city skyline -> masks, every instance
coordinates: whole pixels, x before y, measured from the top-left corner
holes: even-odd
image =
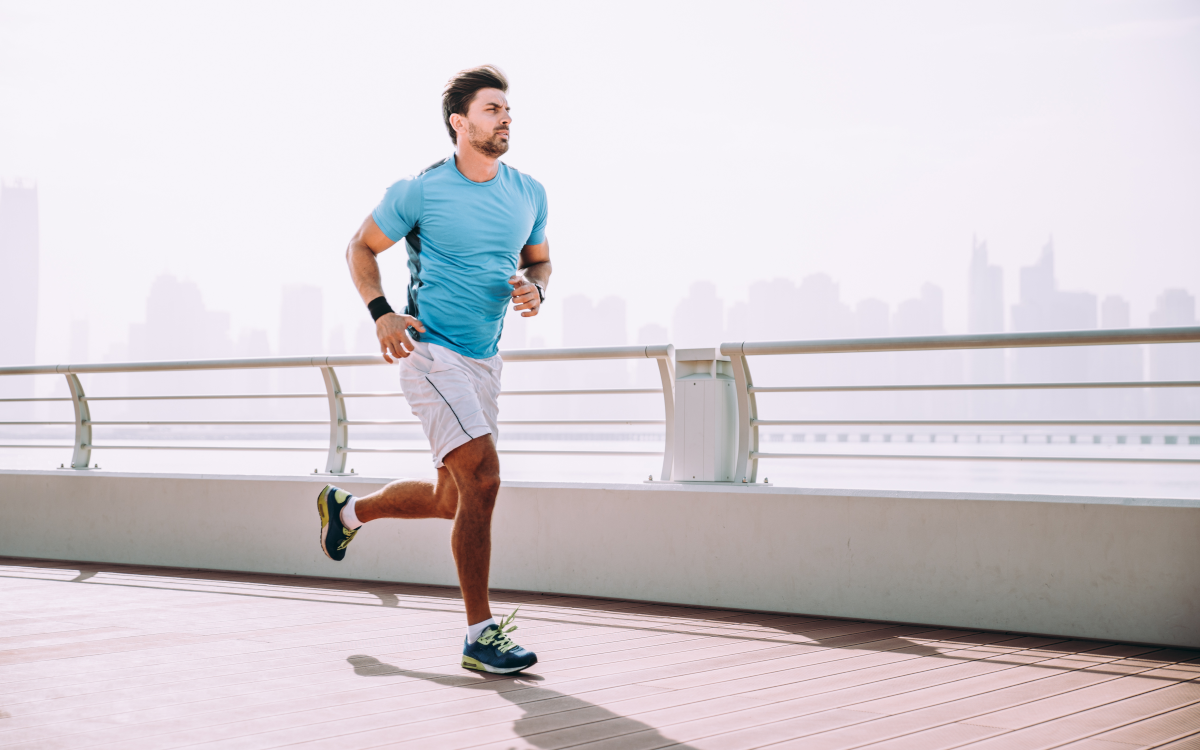
[[[798,283],[818,271],[835,280],[846,303],[877,298],[893,311],[929,283],[942,288],[947,331],[962,332],[967,318],[962,255],[973,234],[985,243],[1010,295],[1053,234],[1060,288],[1125,297],[1135,325],[1144,324],[1162,288],[1200,288],[1199,141],[1200,24],[1193,4],[1088,2],[953,7],[931,2],[858,6],[813,2],[693,3],[682,26],[677,7],[611,2],[587,24],[565,24],[561,7],[535,2],[493,18],[496,32],[468,48],[443,44],[438,33],[467,9],[488,14],[491,5],[375,5],[369,29],[351,7],[297,2],[284,28],[268,5],[212,5],[193,13],[151,3],[46,3],[6,0],[0,6],[0,178],[36,178],[42,217],[42,263],[55,277],[41,285],[39,359],[67,359],[72,320],[87,319],[95,357],[142,315],[147,289],[164,273],[197,283],[209,308],[231,312],[231,332],[261,328],[277,348],[283,285],[320,286],[329,330],[343,325],[346,347],[354,348],[363,311],[343,265],[346,242],[390,184],[446,156],[451,147],[437,107],[442,86],[452,71],[489,61],[508,72],[515,121],[506,162],[545,184],[550,204],[548,235],[558,268],[550,298],[624,296],[630,341],[645,324],[671,327],[674,309],[694,282],[709,281],[726,304],[750,303],[752,284],[779,277]],[[396,295],[403,280],[404,252],[380,255],[385,287]],[[550,305],[531,335],[559,344],[563,308]],[[405,28],[407,56],[423,63],[396,69],[395,28]],[[541,35],[541,45],[513,45],[509,39]],[[346,117],[369,101],[369,115]]]
[[[745,299],[724,299],[713,281],[694,281],[665,320],[629,320],[627,299],[619,295],[596,296],[578,293],[554,298],[537,320],[506,316],[505,348],[671,342],[678,347],[711,346],[730,340],[760,340],[1038,330],[1135,326],[1134,306],[1126,296],[1060,289],[1053,236],[1042,246],[1034,263],[1013,268],[992,262],[987,240],[972,236],[965,285],[949,287],[950,294],[967,298],[964,321],[945,317],[946,288],[927,281],[914,296],[891,303],[875,297],[843,302],[840,281],[821,271],[797,279],[781,277],[751,281]],[[198,282],[168,272],[153,278],[140,318],[116,330],[96,327],[88,317],[73,317],[64,333],[38,332],[40,271],[38,187],[5,181],[0,196],[0,266],[14,291],[3,297],[8,319],[21,321],[4,333],[3,361],[7,364],[50,361],[39,355],[46,338],[56,339],[72,362],[274,355],[278,354],[371,352],[377,349],[373,326],[362,314],[353,322],[358,300],[340,299],[332,321],[326,321],[324,287],[314,284],[280,284],[278,326],[232,326],[239,310],[209,310]],[[1160,290],[1151,306],[1140,312],[1141,325],[1195,324],[1195,295],[1183,286]],[[974,352],[968,356],[969,378],[979,381],[1007,376],[1003,355],[998,352]],[[1064,372],[1083,370],[1079,353],[1060,352]],[[1049,366],[1016,365],[1016,370],[1031,378]],[[1038,352],[1023,352],[1017,361],[1041,362]],[[1016,285],[1016,298],[1009,304],[1004,290]]]
[[[957,328],[945,318],[944,288],[926,281],[916,295],[892,305],[876,297],[844,302],[839,282],[826,273],[812,273],[797,279],[778,277],[751,282],[747,300],[725,300],[714,283],[697,280],[674,306],[669,321],[629,321],[626,298],[612,294],[596,299],[581,293],[553,299],[544,309],[552,314],[528,319],[509,313],[501,345],[506,348],[542,347],[557,344],[570,347],[670,342],[681,348],[718,345],[727,340],[763,340],[937,334]],[[327,325],[323,287],[311,284],[284,284],[279,289],[279,327],[272,333],[266,326],[232,329],[232,310],[210,310],[198,283],[166,273],[155,278],[148,290],[141,320],[129,321],[125,337],[113,331],[100,331],[107,350],[99,356],[91,340],[96,329],[88,318],[74,318],[66,335],[71,361],[182,359],[338,353],[375,351],[373,326],[363,314],[349,330],[343,321]],[[1015,269],[1018,290],[1011,304],[1006,296],[1005,266],[991,262],[987,240],[972,236],[965,277],[966,320],[958,322],[969,332],[1060,330],[1131,326],[1134,322],[1128,298],[1060,288],[1053,236],[1043,245],[1035,262]],[[0,361],[7,365],[44,361],[37,352],[41,229],[37,186],[0,183],[0,270],[12,291],[0,298],[0,316],[9,323],[0,335]],[[967,357],[966,376],[977,383],[1009,377],[1036,381],[1055,377],[1084,378],[1089,368],[1089,354],[1081,350],[1048,353],[1028,350],[1013,353],[1011,370],[1001,352],[973,352]],[[1170,287],[1160,292],[1146,316],[1150,325],[1195,325],[1195,296],[1184,287]],[[1183,351],[1152,356],[1150,368],[1168,371],[1186,369]],[[1139,369],[1129,354],[1107,353],[1107,364],[1131,375]],[[28,383],[5,384],[25,394]]]
[[[943,288],[927,281],[915,295],[893,306],[877,298],[842,300],[839,281],[821,272],[796,280],[780,277],[752,282],[749,300],[723,300],[713,282],[696,281],[674,306],[670,321],[628,321],[626,298],[614,294],[597,299],[581,293],[554,300],[562,306],[559,331],[510,313],[506,318],[503,348],[622,345],[629,343],[673,343],[679,348],[717,345],[730,340],[771,340],[937,334],[955,331],[988,332],[1084,329],[1134,326],[1130,302],[1120,295],[1061,290],[1057,281],[1053,240],[1046,242],[1036,263],[1016,269],[1020,281],[1016,298],[1006,304],[1002,267],[989,262],[986,242],[973,238],[966,270],[967,319],[956,326],[945,318]],[[232,311],[209,309],[198,283],[165,273],[155,278],[147,294],[141,319],[129,322],[125,337],[109,334],[110,343],[101,355],[92,341],[93,328],[86,318],[73,320],[67,336],[72,362],[293,355],[315,353],[369,353],[375,351],[374,327],[365,311],[351,333],[343,322],[327,323],[323,289],[316,285],[281,285],[279,327],[231,328]],[[0,207],[0,256],[11,279],[26,278],[18,287],[25,295],[8,295],[9,306],[36,301],[37,274],[36,224],[21,223],[10,202],[7,215]],[[1164,288],[1146,315],[1148,325],[1196,325],[1195,295],[1187,288]],[[6,364],[32,363],[37,317],[12,315],[22,323],[4,331]],[[36,212],[36,189],[22,188],[35,197],[20,204]],[[13,264],[11,247],[23,248],[22,265]],[[20,226],[21,240],[8,239],[12,226]],[[17,353],[25,353],[27,360],[12,360]]]

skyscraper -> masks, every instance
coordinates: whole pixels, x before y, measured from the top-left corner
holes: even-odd
[[[1020,299],[1012,309],[1013,328],[1017,331],[1062,330],[1074,330],[1095,328],[1097,324],[1097,300],[1094,294],[1087,292],[1067,292],[1058,290],[1055,269],[1053,240],[1049,240],[1035,265],[1020,268]]]
[[[978,242],[972,237],[972,253],[969,277],[968,300],[968,332],[973,333],[995,333],[1004,332],[1003,274],[1001,267],[988,263],[988,250],[986,242]]]
[[[232,355],[233,345],[230,335],[230,316],[229,312],[208,310],[197,283],[164,274],[154,278],[146,299],[145,322],[133,322],[129,328],[129,358],[136,361],[185,360],[224,358]],[[211,393],[218,391],[232,375],[198,372],[172,372],[168,373],[132,373],[127,376],[127,382],[134,392],[154,395]],[[170,415],[189,419],[226,412],[230,405],[204,404],[200,402],[180,402],[170,405]]]
[[[1163,344],[1149,346],[1149,362],[1150,378],[1154,380],[1200,380],[1200,344]],[[1195,326],[1197,322],[1195,297],[1183,288],[1167,289],[1159,295],[1149,320],[1151,327],[1182,326]],[[1194,419],[1200,411],[1200,401],[1194,389],[1168,389],[1155,389],[1152,401],[1155,418]]]
[[[1058,289],[1055,271],[1053,240],[1049,240],[1035,265],[1020,268],[1020,299],[1012,308],[1013,330],[1018,331],[1074,330],[1097,328],[1097,296],[1087,292],[1066,292]],[[1093,351],[1082,347],[1069,347],[1055,350],[1019,349],[1013,353],[1016,380],[1030,382],[1065,381],[1080,381],[1088,379]],[[1083,418],[1089,415],[1087,394],[1080,391],[1053,393],[1045,392],[1026,394],[1019,400],[1043,418],[1051,416],[1050,408],[1061,417]]]
[[[716,285],[707,281],[698,281],[690,286],[688,295],[676,306],[672,321],[672,342],[678,348],[688,348],[711,347],[719,345],[723,333],[724,303],[717,295]]]
[[[987,243],[972,239],[972,252],[968,282],[968,333],[1004,333],[1003,273],[1000,266],[989,263]],[[1006,350],[975,350],[965,353],[969,381],[976,383],[1000,383],[1006,380]],[[998,392],[974,392],[969,400],[972,416],[979,418],[996,418],[1002,409],[1004,402],[1003,394]]]
[[[1093,362],[1097,379],[1117,381],[1135,381],[1144,379],[1144,347],[1137,345],[1100,347]],[[1092,401],[1094,413],[1105,418],[1116,418],[1133,419],[1144,418],[1146,394],[1136,389],[1094,391],[1089,394]],[[1116,295],[1107,295],[1100,304],[1100,327],[1106,329],[1131,327],[1131,318],[1130,302]]]
[[[892,319],[892,334],[896,336],[916,336],[944,334],[944,295],[941,288],[931,283],[924,283],[918,298],[903,301],[897,307]],[[925,352],[896,352],[892,359],[897,382],[910,384],[955,382],[962,380],[961,351],[929,351]],[[962,406],[962,394],[952,393],[918,392],[896,394],[895,402],[902,415],[927,418],[937,415],[957,414]]]
[[[0,338],[0,365],[29,364],[34,363],[37,325],[39,257],[38,195],[36,187],[24,187],[19,183],[12,186],[0,184],[0,281],[3,285],[0,289]],[[0,378],[0,397],[25,398],[35,395],[33,376]],[[5,410],[4,415],[26,419],[33,413],[29,404],[15,404]]]

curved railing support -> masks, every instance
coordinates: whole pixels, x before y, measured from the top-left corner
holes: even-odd
[[[660,376],[664,401],[665,419],[665,439],[662,468],[660,476],[661,481],[669,481],[672,477],[674,456],[675,434],[675,409],[674,386],[675,378],[673,352],[673,347],[668,345],[667,355],[656,357]]]
[[[747,359],[741,351],[741,345],[723,345],[720,353],[730,356],[737,390],[738,420],[738,443],[736,463],[733,481],[738,482],[752,483],[756,482],[757,468],[758,434],[756,397],[752,390],[753,382]]]
[[[70,390],[75,417],[75,431],[73,453],[71,469],[88,469],[90,464],[92,441],[92,428],[90,411],[82,384],[74,373],[64,373]]]
[[[335,372],[332,366],[321,366],[321,371],[325,384],[329,410],[330,437],[325,472],[333,474],[343,474],[347,464],[348,430],[344,396]]]

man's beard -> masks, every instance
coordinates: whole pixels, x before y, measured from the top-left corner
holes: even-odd
[[[468,139],[471,146],[486,156],[497,158],[506,153],[510,144],[498,134],[493,134],[490,138],[484,137],[481,131],[475,127],[473,123],[468,122]]]

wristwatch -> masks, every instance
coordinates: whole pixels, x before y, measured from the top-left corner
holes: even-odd
[[[539,295],[539,303],[543,303],[545,299],[545,293],[544,289],[542,285],[536,282],[530,282],[537,288]]]

